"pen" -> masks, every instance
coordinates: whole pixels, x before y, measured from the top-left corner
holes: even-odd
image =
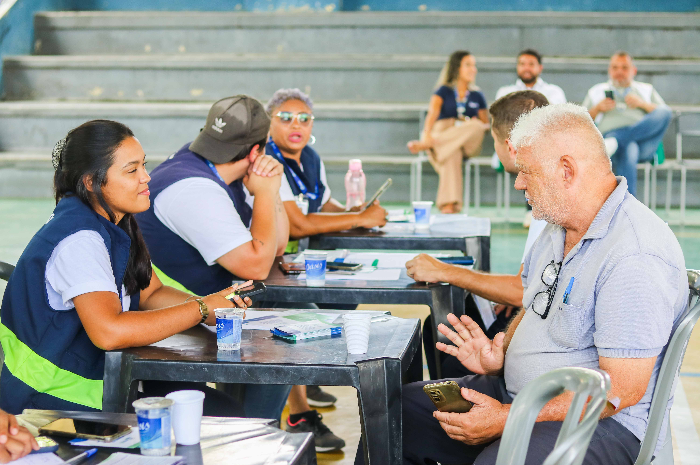
[[[574,283],[575,279],[576,278],[572,277],[571,278],[563,296],[563,303],[568,305],[568,301],[570,293]]]
[[[372,266],[373,267],[377,267],[378,265],[378,259],[375,259],[372,263],[371,267]]]
[[[71,465],[76,465],[81,463],[89,458],[95,454],[98,450],[97,448],[92,448],[66,461],[65,463]]]

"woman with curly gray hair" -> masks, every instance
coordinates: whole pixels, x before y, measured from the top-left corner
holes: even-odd
[[[315,140],[312,135],[314,119],[312,101],[307,95],[298,89],[279,89],[272,97],[265,107],[271,117],[270,136],[266,149],[266,153],[275,157],[284,165],[285,173],[280,192],[290,223],[290,238],[297,239],[323,233],[333,232],[360,227],[369,228],[385,225],[386,212],[379,204],[373,205],[363,212],[348,212],[343,205],[331,197],[324,165],[318,153],[310,146]],[[307,211],[302,211],[297,204],[296,199],[301,199],[300,204],[308,204]]]

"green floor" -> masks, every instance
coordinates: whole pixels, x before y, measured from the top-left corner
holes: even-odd
[[[42,226],[49,217],[54,207],[54,202],[49,199],[0,199],[0,260],[15,264],[23,249],[36,231]],[[478,210],[470,209],[470,214],[477,216],[487,216],[493,218],[491,245],[491,255],[492,271],[498,273],[516,273],[519,267],[527,234],[527,230],[517,223],[505,223],[495,208],[484,207]],[[672,228],[676,234],[685,254],[687,268],[700,268],[700,226],[673,226]],[[522,218],[525,209],[510,208],[510,219]],[[5,283],[0,280],[0,294],[4,291]],[[691,211],[689,217],[699,216],[699,211]],[[398,208],[396,204],[390,208]]]

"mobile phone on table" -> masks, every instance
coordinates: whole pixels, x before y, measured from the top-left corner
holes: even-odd
[[[45,436],[39,436],[35,438],[40,448],[39,450],[32,450],[29,454],[37,454],[55,452],[59,449],[59,444],[51,438]]]
[[[437,409],[442,412],[461,413],[467,412],[472,408],[473,404],[462,397],[460,386],[454,381],[444,381],[444,382],[428,384],[422,388],[434,404]]]
[[[279,265],[281,270],[286,274],[300,274],[305,272],[305,263],[283,262],[279,263]]]
[[[95,421],[61,418],[39,428],[39,433],[45,435],[53,435],[70,437],[74,438],[95,439],[107,442],[110,442],[131,432],[131,427],[127,425],[112,424]]]
[[[339,270],[340,271],[357,271],[361,269],[363,265],[361,264],[341,262],[327,262],[327,269],[333,271]]]
[[[384,183],[375,193],[361,210],[362,212],[366,210],[391,186],[393,182],[391,178],[388,178]]]
[[[614,95],[614,91],[610,90],[606,90],[605,93],[605,97],[613,100],[615,99]]]
[[[236,295],[242,298],[249,297],[260,294],[264,293],[266,291],[266,287],[264,283],[256,283],[245,287],[239,288],[224,298],[233,301],[233,297]]]

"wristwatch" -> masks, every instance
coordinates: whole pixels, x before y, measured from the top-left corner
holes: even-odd
[[[200,323],[204,323],[207,319],[209,315],[209,310],[207,305],[200,299],[195,299],[195,300],[199,305],[199,310],[202,317]]]

